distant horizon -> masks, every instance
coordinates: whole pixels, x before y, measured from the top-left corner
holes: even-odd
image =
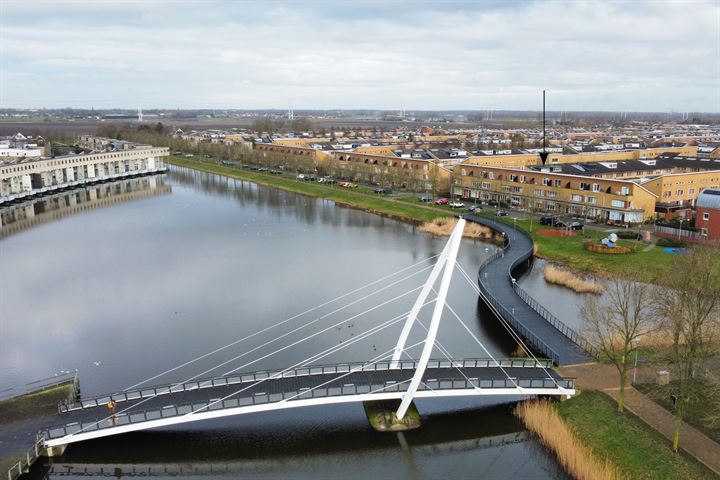
[[[641,114],[670,115],[694,114],[703,115],[720,115],[720,112],[708,111],[644,111],[622,110],[572,110],[546,109],[546,114],[624,114],[628,115]],[[289,109],[275,108],[209,107],[188,107],[184,108],[170,107],[141,107],[142,112],[165,111],[188,111],[197,112],[201,111],[252,112],[268,112],[287,113]],[[105,107],[101,108],[72,106],[58,107],[21,107],[0,107],[0,112],[12,110],[32,112],[72,110],[73,111],[122,112],[138,112],[138,107]],[[403,114],[408,115],[416,113],[482,113],[493,112],[493,114],[510,113],[542,113],[542,109],[537,110],[533,109],[405,109]],[[296,116],[300,112],[367,112],[400,113],[400,109],[364,108],[292,108]]]

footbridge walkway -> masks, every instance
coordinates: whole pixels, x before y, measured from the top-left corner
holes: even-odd
[[[513,274],[515,269],[532,258],[534,251],[534,244],[531,237],[521,230],[497,220],[475,215],[467,215],[465,219],[488,227],[504,237],[504,246],[480,266],[478,274],[478,283],[481,296],[495,314],[509,323],[528,345],[548,358],[558,365],[565,365],[585,363],[593,359],[592,346],[578,333],[560,321],[537,302],[518,285]]]
[[[265,371],[129,391],[87,399],[75,404],[61,406],[58,423],[41,432],[45,445],[51,447],[127,432],[233,415],[307,406],[403,398],[408,390],[410,380],[418,367],[418,361],[401,361],[396,364],[385,362],[317,366],[273,372]],[[574,393],[574,379],[564,379],[550,369],[553,363],[548,360],[514,359],[503,360],[487,359],[449,360],[429,360],[414,398],[438,398],[456,396],[504,395],[522,398],[535,395],[570,395]],[[113,399],[118,405],[117,414],[109,415],[107,405]]]

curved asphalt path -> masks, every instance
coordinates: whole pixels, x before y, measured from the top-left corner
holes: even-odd
[[[513,325],[516,332],[535,350],[552,359],[559,365],[568,365],[584,363],[592,360],[591,356],[569,338],[564,335],[520,298],[513,289],[510,275],[511,269],[533,257],[533,241],[526,233],[500,221],[475,215],[463,215],[465,219],[485,226],[504,235],[508,240],[504,255],[482,266],[478,274],[478,280],[481,289],[510,313],[522,328]],[[550,355],[550,350],[556,355]]]

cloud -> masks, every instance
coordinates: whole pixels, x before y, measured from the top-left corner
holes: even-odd
[[[720,111],[720,4],[710,0],[691,2],[563,2],[453,3],[367,2],[355,4],[328,2],[307,3],[293,2],[256,3],[167,1],[147,2],[71,2],[61,7],[51,2],[2,2],[0,99],[5,106],[81,106],[259,108],[353,108],[456,109],[526,109],[539,107],[539,90],[548,89],[551,109],[580,110]]]

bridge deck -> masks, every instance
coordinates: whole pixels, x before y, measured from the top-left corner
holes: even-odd
[[[223,385],[173,392],[146,398],[130,399],[119,403],[114,421],[107,420],[108,410],[105,404],[70,411],[59,415],[57,419],[59,423],[44,430],[43,435],[46,441],[61,439],[71,434],[96,432],[100,430],[124,430],[119,427],[182,416],[194,411],[206,412],[243,407],[277,404],[283,402],[289,404],[308,399],[326,399],[332,397],[354,396],[378,393],[403,392],[415,370],[408,369],[375,370],[353,371],[345,374],[333,373],[320,373],[309,375],[271,378],[239,384]],[[545,393],[558,395],[563,393],[563,389],[574,390],[573,379],[563,379],[555,371],[534,367],[489,367],[483,366],[458,369],[454,367],[427,368],[420,390],[430,393],[441,391],[446,395],[471,390],[477,395],[488,394],[533,395]],[[113,434],[108,431],[98,436]],[[65,444],[75,440],[69,438]]]
[[[550,323],[518,296],[513,287],[510,272],[517,266],[533,256],[533,241],[526,233],[502,222],[475,215],[463,216],[466,220],[481,224],[504,234],[508,242],[503,254],[483,265],[480,269],[478,279],[481,290],[486,296],[488,301],[513,327],[518,334],[533,348],[560,365],[584,363],[593,358],[576,343]]]

